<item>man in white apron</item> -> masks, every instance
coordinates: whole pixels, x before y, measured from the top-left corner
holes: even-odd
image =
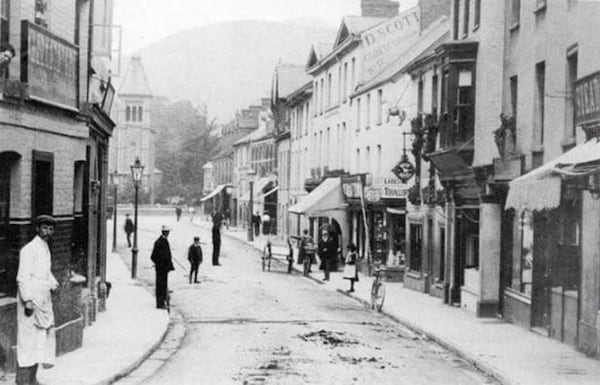
[[[52,237],[56,223],[55,219],[48,215],[40,215],[34,221],[34,225],[37,235],[19,251],[19,267],[17,277],[18,288],[17,317],[18,330],[17,337],[17,372],[16,381],[17,385],[38,384],[36,377],[38,365],[40,362],[46,369],[54,364],[55,354],[55,341],[54,316],[51,295],[51,291],[58,287],[58,283],[51,272],[51,255],[48,242]]]

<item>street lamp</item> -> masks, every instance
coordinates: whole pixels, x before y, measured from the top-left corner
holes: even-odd
[[[254,241],[253,216],[253,183],[254,185],[253,177],[257,172],[253,169],[249,169],[247,174],[249,181],[249,195],[248,218],[248,224],[247,239],[250,243]]]
[[[116,169],[114,172],[110,174],[111,183],[114,187],[114,196],[113,219],[113,236],[112,253],[117,251],[116,231],[117,225],[116,227],[117,217],[117,190],[119,182],[118,173]]]
[[[142,178],[144,167],[137,156],[134,164],[130,167],[135,190],[134,207],[134,241],[132,251],[132,264],[131,273],[132,279],[136,279],[137,265],[137,258],[138,250],[137,246],[138,230],[138,192],[140,183]]]

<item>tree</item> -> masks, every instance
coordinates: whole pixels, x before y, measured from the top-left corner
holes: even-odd
[[[203,186],[203,171],[202,166],[211,159],[217,146],[216,139],[209,135],[210,131],[214,126],[215,121],[208,122],[208,114],[206,106],[196,107],[188,100],[171,103],[168,99],[159,97],[153,100],[153,119],[157,132],[156,160],[155,164],[163,173],[162,181],[158,189],[158,201],[164,202],[171,196],[183,196],[188,202],[197,199],[201,194]]]

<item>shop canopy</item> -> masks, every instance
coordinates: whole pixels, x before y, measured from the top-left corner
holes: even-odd
[[[326,178],[321,184],[320,184],[309,194],[305,196],[296,204],[290,207],[288,211],[292,213],[310,215],[317,215],[321,214],[326,215],[330,211],[343,209],[342,205],[343,201],[341,187],[341,182],[339,177]]]
[[[600,138],[592,138],[568,151],[557,158],[515,179],[509,183],[509,191],[505,207],[506,209],[513,208],[517,210],[527,209],[533,211],[557,208],[560,204],[562,179],[588,175],[600,172]]]
[[[227,184],[221,184],[223,185],[218,185],[212,192],[200,200],[202,202],[204,202],[213,198],[216,196],[228,186],[232,186]]]

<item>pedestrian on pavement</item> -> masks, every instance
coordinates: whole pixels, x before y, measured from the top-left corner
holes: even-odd
[[[348,279],[350,282],[350,287],[348,292],[354,292],[354,283],[359,281],[357,267],[357,250],[356,246],[352,243],[347,246],[348,252],[346,257],[345,262],[343,277],[344,279]]]
[[[9,65],[12,60],[16,55],[16,51],[12,45],[6,42],[0,44],[0,78],[4,77]]]
[[[330,277],[330,273],[332,269],[333,264],[337,255],[337,244],[335,243],[328,230],[323,229],[321,233],[321,239],[318,245],[318,252],[319,258],[321,262],[321,266],[324,271],[324,280],[329,281]]]
[[[176,214],[176,218],[179,223],[182,213],[182,208],[180,206],[176,206],[175,210]]]
[[[161,232],[161,236],[155,241],[151,256],[151,259],[155,266],[156,278],[155,286],[156,300],[156,307],[159,309],[164,309],[167,297],[168,283],[168,273],[174,269],[168,237],[170,233],[170,229],[167,225],[162,225]]]
[[[190,222],[194,222],[193,221],[195,214],[195,208],[192,206],[191,205],[188,209],[189,218]]]
[[[135,227],[133,222],[130,217],[130,216],[129,212],[128,214],[127,212],[124,227],[124,231],[125,231],[129,249],[132,245],[131,244],[131,235],[134,231]]]
[[[259,212],[256,212],[255,216],[254,214],[252,220],[252,221],[254,228],[254,233],[257,238],[260,234],[260,226],[262,221]]]
[[[191,266],[190,270],[189,283],[192,284],[192,275],[194,279],[193,283],[199,283],[198,278],[198,269],[203,260],[203,256],[200,241],[200,237],[196,236],[193,239],[193,244],[189,247],[188,254],[188,259]]]
[[[268,212],[266,211],[265,211],[262,217],[263,231],[263,235],[268,235],[270,232],[270,224],[271,218]]]
[[[309,234],[308,229],[304,229],[303,234],[300,238],[298,247],[299,249],[299,254],[297,264],[304,264],[304,258],[310,258],[310,265],[314,264],[314,242],[313,238]],[[310,266],[309,271],[310,273]]]
[[[213,214],[212,241],[213,245],[212,264],[214,266],[220,266],[219,259],[221,243],[221,228],[223,217],[218,211]]]
[[[59,285],[51,271],[51,253],[49,245],[53,235],[57,220],[48,215],[39,215],[34,221],[36,236],[20,250],[17,278],[18,289],[17,312],[17,366],[16,381],[17,385],[37,384],[37,370],[40,362],[44,368],[53,367],[56,347],[54,317],[51,294]]]

